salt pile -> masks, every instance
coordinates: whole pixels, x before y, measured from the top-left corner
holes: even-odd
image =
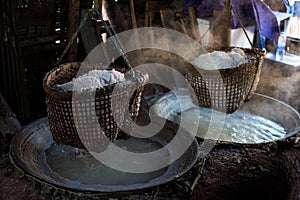
[[[94,70],[90,71],[86,74],[84,74],[76,78],[73,78],[72,81],[62,84],[55,85],[58,87],[66,91],[73,91],[82,92],[87,90],[91,91],[95,91],[98,87],[98,89],[103,88],[106,86],[112,85],[118,82],[125,82],[126,80],[123,73],[117,71],[113,69],[111,70]]]
[[[248,62],[249,60],[247,56],[242,49],[237,48],[233,48],[230,52],[219,51],[215,51],[211,53],[203,54],[202,54],[194,60],[192,62],[193,65],[197,67],[205,70],[209,70],[224,69],[233,68],[239,66],[240,64],[244,64]]]

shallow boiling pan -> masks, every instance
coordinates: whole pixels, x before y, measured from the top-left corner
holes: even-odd
[[[274,122],[278,124],[284,128],[285,132],[284,137],[279,139],[287,138],[296,133],[300,130],[300,115],[294,108],[287,104],[281,101],[266,95],[255,93],[250,100],[246,101],[240,109],[241,111],[252,114],[258,116]],[[157,115],[164,118],[168,119],[172,121],[176,121],[176,115],[182,110],[184,111],[198,107],[193,103],[188,90],[183,88],[176,91],[176,96],[172,93],[167,93],[159,99],[157,101],[153,107],[152,111]],[[181,103],[179,106],[179,99]],[[222,142],[221,140],[217,142]]]
[[[175,179],[187,172],[195,163],[198,157],[198,144],[194,138],[191,144],[185,153],[180,158],[170,165],[162,175],[147,182],[128,185],[117,185],[85,184],[62,177],[48,166],[45,156],[45,150],[49,148],[54,143],[48,124],[48,118],[43,118],[31,123],[14,137],[10,151],[11,159],[15,166],[21,170],[27,175],[39,181],[50,185],[56,188],[83,193],[101,193],[125,192],[144,189],[166,183]],[[177,125],[167,120],[166,123],[161,131],[153,137],[157,141],[161,140],[162,144],[171,140],[177,131],[184,132],[182,140],[187,139],[183,137],[192,137],[191,135]],[[156,118],[153,123],[159,125],[165,121],[160,118]]]

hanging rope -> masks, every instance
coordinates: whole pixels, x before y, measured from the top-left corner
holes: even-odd
[[[104,19],[103,18],[98,8],[97,8],[90,9],[95,12],[99,20],[104,24],[106,31],[111,39],[114,45],[119,52],[125,64],[127,69],[131,70],[131,72],[134,80],[136,78],[135,73],[131,65],[125,55],[118,40],[114,37],[113,36],[112,38],[113,34],[111,30]],[[68,51],[70,47],[76,39],[78,35],[78,34],[82,29],[86,23],[90,16],[90,12],[86,13],[83,19],[80,23],[74,34],[72,36],[61,55],[55,64],[55,66],[58,66]],[[92,17],[91,17],[92,19],[94,18]]]
[[[254,46],[249,37],[246,31],[242,21],[235,8],[233,4],[231,5],[232,7],[233,13],[234,13],[238,20],[241,25],[243,31],[247,39],[251,46],[251,47],[257,56],[258,56]]]
[[[231,1],[229,2],[230,6],[230,7],[234,14],[237,18],[239,22],[241,25],[243,31],[248,41],[249,42],[251,47],[256,55],[257,55],[257,53],[254,46],[249,37],[246,31],[243,23],[240,17]],[[197,42],[201,42],[201,41],[205,36],[216,24],[220,19],[222,16],[223,15],[218,15],[218,17],[214,20],[212,24],[205,32],[200,38]]]
[[[113,37],[112,38],[113,34],[110,29],[106,22],[103,18],[101,13],[100,13],[99,9],[95,8],[91,9],[95,12],[100,21],[104,24],[106,31],[111,39],[114,45],[119,52],[125,64],[129,70],[131,70],[134,79],[135,77],[135,73],[131,65],[126,57],[124,52],[123,51],[119,42],[116,38],[117,37]]]
[[[220,18],[221,20],[222,15],[218,15],[216,19],[214,20],[212,24],[204,33],[197,41],[197,42],[201,43],[202,40],[206,35],[217,23],[218,21],[219,23]]]
[[[72,36],[70,40],[63,51],[61,55],[55,64],[55,66],[58,66],[68,51],[70,47],[76,39],[78,35],[78,34],[81,30],[89,18],[89,13],[85,14],[85,15],[83,19],[80,23],[74,34]]]

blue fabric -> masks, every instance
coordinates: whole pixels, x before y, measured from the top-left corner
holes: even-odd
[[[249,26],[253,26],[257,25],[260,33],[265,37],[276,42],[280,33],[280,28],[277,22],[276,16],[274,15],[272,11],[263,1],[259,0],[232,0],[232,5],[237,14],[245,27]],[[198,17],[202,18],[207,17],[213,17],[213,10],[222,10],[224,6],[224,0],[185,0],[184,7],[184,13],[187,14],[189,7],[194,7],[196,11]],[[242,27],[241,23],[240,23],[238,18],[232,10],[231,12],[231,28],[233,29]]]
[[[300,16],[300,1],[296,1],[294,5],[294,16]]]
[[[283,0],[284,3],[287,8],[289,8],[290,12],[288,12],[293,14],[293,16],[300,16],[300,1],[295,1],[293,6],[290,5],[288,0]]]

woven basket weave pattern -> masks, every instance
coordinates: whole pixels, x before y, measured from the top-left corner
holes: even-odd
[[[191,68],[187,71],[185,75],[188,81],[191,85],[197,97],[199,106],[205,107],[212,108],[216,110],[228,113],[232,113],[238,109],[243,105],[244,101],[250,98],[254,93],[258,84],[262,66],[265,56],[264,52],[258,49],[254,50],[248,49],[243,49],[246,54],[254,57],[248,63],[242,64],[234,68],[227,69],[211,70],[207,70]],[[207,49],[209,53],[215,50],[220,51],[230,51],[233,47],[221,47],[217,48],[211,48]]]
[[[59,90],[53,86],[67,82],[76,76],[81,63],[67,63],[52,70],[46,75],[43,81],[44,89],[46,93],[46,98],[47,112],[49,120],[49,125],[55,142],[59,144],[69,145],[75,147],[92,149],[96,151],[100,151],[108,145],[108,140],[103,137],[108,137],[110,141],[114,141],[120,134],[120,127],[124,130],[130,131],[136,118],[138,113],[140,100],[144,85],[147,80],[147,75],[140,73],[136,73],[137,81],[127,81],[123,84],[118,84],[118,90],[114,93],[114,86],[101,89],[97,89],[95,93],[91,93],[87,92],[82,95],[78,95],[72,96],[72,92],[67,92]],[[125,105],[128,104],[128,99],[131,99],[130,104],[127,108]],[[126,110],[129,107],[129,116],[126,115]],[[114,117],[111,109],[114,104]],[[76,118],[74,117],[73,113],[76,113]],[[101,135],[102,131],[106,134]],[[76,119],[76,126],[74,120]],[[79,133],[81,137],[77,134]]]

